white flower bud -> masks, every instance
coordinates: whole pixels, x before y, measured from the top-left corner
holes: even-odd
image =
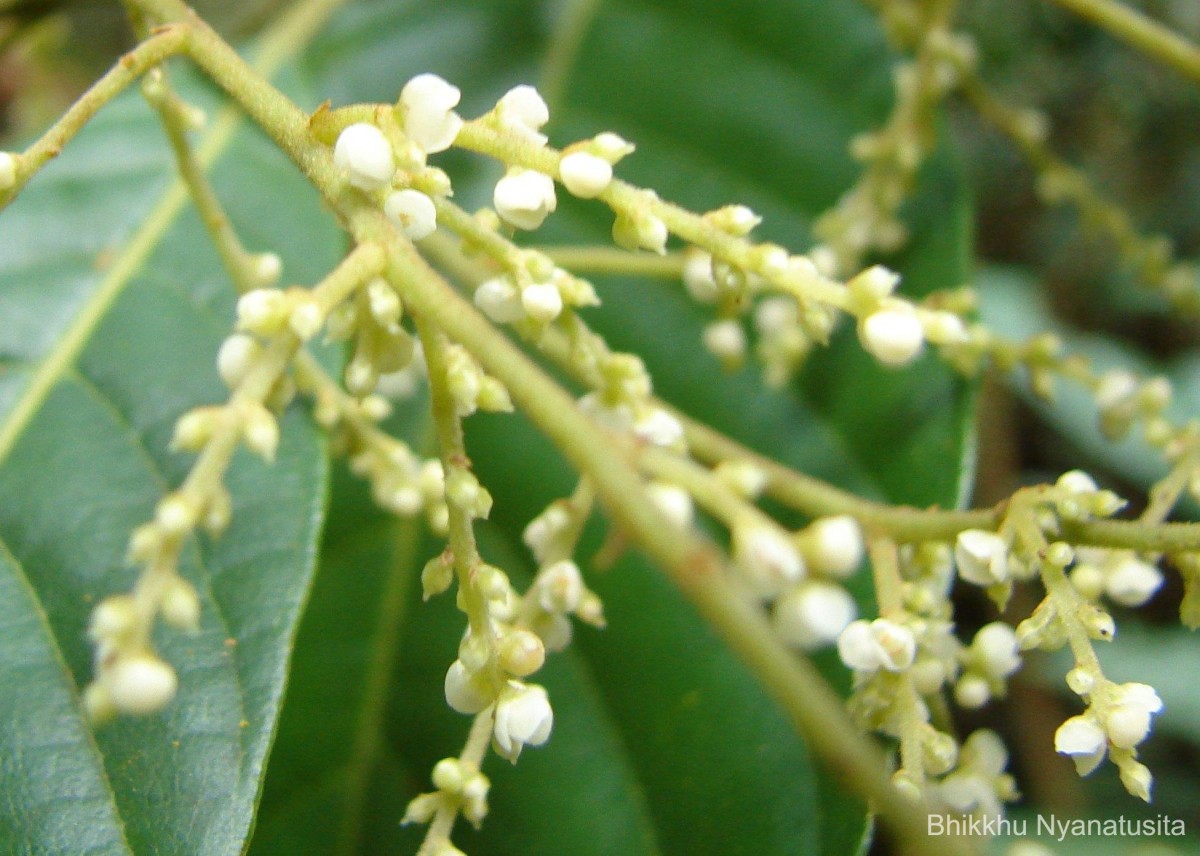
[[[525,745],[540,746],[548,740],[553,726],[553,713],[545,688],[534,684],[525,684],[511,679],[502,691],[496,705],[493,735],[497,752],[515,763]]]
[[[1137,389],[1138,381],[1137,376],[1127,370],[1118,369],[1107,372],[1100,377],[1094,394],[1097,407],[1101,410],[1109,410],[1122,404],[1130,398]]]
[[[444,684],[444,691],[447,702],[452,709],[463,714],[475,714],[485,709],[494,699],[482,675],[470,673],[461,660],[456,659],[447,672]]]
[[[974,584],[986,587],[1007,581],[1010,574],[1008,562],[1008,544],[1000,535],[989,531],[973,529],[960,532],[957,537],[955,547],[955,557],[960,577],[965,580]]]
[[[1087,669],[1076,667],[1067,672],[1065,680],[1069,688],[1078,695],[1083,696],[1089,694],[1095,686],[1095,674]]]
[[[1089,713],[1068,718],[1055,732],[1055,749],[1058,753],[1072,756],[1080,775],[1086,775],[1095,769],[1101,762],[1107,750],[1107,735],[1093,714]]]
[[[493,203],[496,211],[505,221],[518,228],[529,230],[537,229],[549,214],[555,210],[557,202],[552,179],[543,173],[521,168],[513,168],[497,183],[493,195]]]
[[[945,345],[960,344],[966,342],[969,338],[966,327],[960,317],[952,312],[942,311],[919,311],[918,316],[921,322],[926,339],[934,344]]]
[[[864,270],[850,280],[846,285],[852,294],[865,302],[873,304],[883,300],[894,292],[900,281],[899,274],[881,265],[875,265]]]
[[[547,137],[539,131],[549,120],[549,108],[539,92],[531,85],[518,85],[504,94],[496,105],[496,114],[502,125],[509,130],[540,146],[546,143]]]
[[[613,177],[612,165],[606,160],[585,151],[574,151],[562,157],[559,168],[560,179],[569,192],[578,197],[588,199],[598,196],[609,186]]]
[[[693,299],[701,303],[710,304],[715,302],[718,297],[718,289],[712,273],[712,255],[696,247],[689,247],[685,252],[683,270],[683,281],[686,289]]]
[[[227,386],[232,389],[240,383],[249,369],[262,354],[262,346],[252,337],[241,333],[231,335],[224,340],[218,351],[217,360],[218,373]]]
[[[460,793],[464,785],[467,775],[463,768],[463,763],[456,758],[443,758],[435,764],[431,777],[432,784],[439,790],[456,796]]]
[[[16,176],[17,158],[12,152],[2,151],[0,154],[0,192],[6,191],[12,188],[16,182]]]
[[[1146,802],[1150,802],[1153,778],[1149,768],[1137,761],[1130,758],[1120,763],[1119,768],[1121,782],[1129,793],[1141,799]]]
[[[194,631],[198,629],[201,612],[201,604],[195,588],[187,581],[176,576],[167,583],[162,595],[161,609],[164,620],[169,624],[181,630]]]
[[[380,129],[368,123],[355,123],[344,129],[339,135],[335,144],[333,157],[335,165],[348,173],[350,183],[354,186],[367,191],[378,189],[390,183],[395,167],[392,147]]]
[[[1131,749],[1140,743],[1149,733],[1151,716],[1163,710],[1162,701],[1153,688],[1148,685],[1139,683],[1127,683],[1117,687],[1113,696],[1113,703],[1104,716],[1104,725],[1109,739],[1114,746],[1125,749]]]
[[[217,426],[221,408],[207,407],[198,407],[184,414],[176,422],[170,446],[174,450],[195,452],[200,450],[209,440]]]
[[[1163,583],[1163,576],[1156,566],[1138,559],[1131,554],[1127,554],[1109,567],[1104,586],[1106,594],[1112,601],[1125,606],[1134,607],[1143,605],[1156,593]]]
[[[705,218],[718,228],[741,238],[747,235],[763,220],[753,210],[744,205],[729,205],[706,214]]]
[[[798,581],[803,575],[805,570],[802,558],[790,539],[784,532],[773,525],[752,522],[735,526],[732,534],[734,562],[755,593],[764,596],[774,595],[789,584]]]
[[[454,576],[452,564],[448,555],[444,551],[428,561],[423,568],[421,576],[422,590],[422,598],[426,601],[450,588]],[[420,506],[419,494],[414,490],[412,493],[417,496],[417,509],[413,510],[414,514]]]
[[[111,667],[104,671],[101,679],[105,685],[117,710],[125,714],[142,715],[159,711],[174,697],[178,684],[177,676],[171,666],[153,655],[143,654],[118,659]]]
[[[260,288],[268,288],[278,282],[282,274],[283,264],[281,257],[274,252],[264,252],[252,256],[250,260],[251,264],[251,275]]]
[[[1057,479],[1055,486],[1064,492],[1075,495],[1085,495],[1094,493],[1098,491],[1098,486],[1092,477],[1084,471],[1076,469],[1064,473]]]
[[[264,335],[271,335],[281,330],[288,320],[290,307],[285,293],[271,287],[251,290],[242,295],[237,302],[237,329]]]
[[[705,348],[725,364],[735,367],[744,359],[747,346],[746,335],[740,322],[734,318],[709,323],[704,329],[703,340]]]
[[[899,304],[890,308],[881,309],[864,318],[858,326],[858,334],[863,347],[885,365],[899,367],[911,362],[920,352],[923,344],[924,332],[915,312],[906,304]]]
[[[958,680],[954,688],[955,700],[960,707],[970,710],[981,708],[991,699],[991,691],[987,681],[983,678],[974,674],[966,674]]]
[[[833,644],[856,616],[857,608],[853,599],[845,589],[838,585],[825,582],[814,581],[804,583],[787,591],[775,602],[773,612],[773,627],[785,642],[805,650],[813,650]]]
[[[129,637],[138,624],[137,608],[131,595],[113,595],[102,600],[92,611],[88,627],[88,637],[94,642],[119,644]]]
[[[856,520],[848,515],[840,515],[817,519],[802,532],[802,549],[807,564],[815,572],[841,578],[849,577],[859,566],[865,553],[861,530]]]
[[[313,338],[320,330],[324,320],[324,314],[318,301],[310,295],[306,295],[297,301],[291,310],[287,320],[288,325],[294,334],[303,341],[307,341]]]
[[[88,720],[94,724],[102,724],[112,719],[119,713],[114,702],[110,691],[104,683],[94,682],[86,686],[83,692],[83,704]]]
[[[258,404],[246,404],[243,411],[242,435],[247,447],[268,462],[274,461],[280,438],[280,429],[275,416],[263,406]]]
[[[656,407],[650,409],[633,423],[634,434],[643,441],[655,446],[677,449],[682,449],[684,445],[684,430],[681,422],[665,409]]]
[[[992,622],[980,629],[973,640],[972,647],[978,654],[989,675],[998,679],[1006,677],[1020,668],[1019,649],[1015,632],[1010,626],[1002,622]]]
[[[537,601],[543,610],[550,613],[569,613],[578,608],[586,591],[579,568],[572,560],[560,560],[548,566],[540,571],[535,582],[537,590]]]
[[[652,482],[646,486],[646,491],[649,498],[668,519],[675,526],[682,529],[689,527],[694,519],[694,505],[690,495],[685,489],[675,484],[661,481]]]
[[[165,534],[174,535],[186,534],[195,524],[198,512],[191,500],[180,494],[171,494],[160,500],[156,508],[155,519],[158,525]]]
[[[405,813],[400,823],[404,825],[415,823],[422,824],[428,823],[442,806],[444,802],[443,794],[436,793],[424,793],[417,796],[408,803]]]
[[[551,504],[528,524],[523,533],[523,540],[533,553],[538,562],[542,563],[549,552],[571,523],[571,518],[561,503],[556,502]]]
[[[498,324],[508,324],[522,319],[525,315],[522,298],[516,286],[508,276],[500,276],[485,281],[476,288],[474,295],[474,303],[489,319]]]
[[[838,638],[839,656],[847,666],[860,671],[875,671],[881,668],[894,672],[902,671],[912,666],[916,652],[916,641],[911,629],[882,618],[870,622],[860,619],[849,624]]]
[[[545,647],[540,637],[531,631],[516,628],[502,637],[498,645],[498,660],[502,669],[518,678],[525,677],[539,670],[545,662]]]
[[[460,103],[461,91],[437,75],[427,73],[416,76],[407,82],[400,95],[399,102],[404,109],[404,130],[409,139],[427,153],[440,152],[450,147],[464,122],[452,109]]]
[[[407,237],[414,241],[422,240],[435,232],[437,227],[435,206],[431,198],[418,190],[404,189],[389,194],[384,203],[384,211],[387,217],[404,232]]]
[[[723,461],[714,468],[713,473],[720,481],[746,499],[755,499],[761,495],[767,484],[768,478],[766,473],[759,467],[749,461],[743,460]]]
[[[551,282],[528,284],[521,292],[521,305],[525,313],[532,319],[541,323],[548,323],[556,318],[561,313],[563,306],[562,296],[556,285]]]
[[[635,146],[614,133],[610,132],[602,132],[594,137],[591,144],[591,149],[598,155],[606,160],[612,165],[635,151]]]

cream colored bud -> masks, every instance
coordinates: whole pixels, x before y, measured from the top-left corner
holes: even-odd
[[[907,364],[917,357],[921,351],[924,339],[924,331],[915,311],[905,303],[873,312],[858,324],[858,334],[863,347],[885,365],[899,367]]]
[[[452,709],[462,714],[475,714],[485,709],[494,699],[483,676],[469,672],[461,660],[455,660],[446,674],[444,689],[447,702]]]
[[[324,321],[324,313],[318,301],[310,295],[305,295],[296,301],[288,316],[288,325],[295,335],[302,341],[307,341],[313,338],[320,330]]]
[[[201,602],[193,585],[176,575],[165,585],[160,606],[163,618],[169,624],[181,630],[194,631],[198,629],[201,612]]]
[[[529,230],[537,229],[549,214],[555,210],[557,202],[552,179],[543,173],[521,168],[513,168],[496,185],[493,195],[493,203],[496,211],[506,222],[520,229]]]
[[[499,276],[485,281],[476,288],[474,295],[474,303],[489,319],[498,324],[512,323],[525,317],[526,310],[523,306],[522,296],[516,286],[508,276]],[[561,297],[559,310],[561,312]]]
[[[131,595],[115,595],[106,598],[96,605],[91,614],[88,627],[88,636],[94,642],[112,643],[120,647],[132,634],[139,622],[136,604]]]
[[[516,629],[503,636],[498,644],[498,657],[501,668],[515,677],[525,677],[539,670],[545,662],[545,647],[540,637],[534,633],[524,629]]]
[[[384,203],[384,212],[391,221],[400,228],[410,240],[419,241],[434,233],[437,228],[436,211],[434,203],[430,197],[419,191],[411,189],[404,189],[389,194]]]
[[[170,445],[173,450],[195,452],[201,450],[212,435],[217,426],[220,414],[222,409],[217,407],[199,407],[187,412],[177,420]]]
[[[191,500],[182,494],[171,494],[160,500],[156,508],[155,519],[158,525],[165,534],[177,536],[187,533],[195,525],[198,513],[197,509]]]
[[[862,562],[864,551],[863,536],[857,521],[848,515],[839,515],[817,519],[802,532],[800,542],[804,558],[811,569],[817,573],[843,578],[850,576]]]
[[[260,404],[246,404],[243,411],[242,435],[248,449],[269,462],[274,460],[280,440],[280,431],[276,417]]]
[[[281,257],[277,254],[272,252],[264,252],[250,256],[250,273],[255,283],[261,288],[268,288],[276,284],[282,276],[283,264]]]
[[[218,373],[227,386],[232,389],[240,383],[250,368],[261,357],[262,347],[252,336],[239,333],[226,337],[217,354],[217,365]]]
[[[368,123],[355,123],[344,129],[339,135],[334,147],[333,157],[335,165],[347,173],[351,184],[361,189],[369,191],[385,187],[391,180],[395,167],[392,147],[380,129]]]
[[[598,196],[609,186],[613,177],[612,165],[605,159],[585,151],[576,151],[562,156],[559,167],[560,179],[569,192],[578,197],[588,199]]]
[[[544,282],[527,285],[521,292],[521,304],[526,314],[532,319],[540,323],[547,323],[553,320],[561,313],[563,306],[562,298],[557,286],[550,282]]]
[[[120,658],[104,672],[101,679],[109,691],[113,705],[119,712],[135,715],[144,715],[159,711],[169,703],[174,696],[178,686],[178,678],[170,665],[150,654],[143,654]]]

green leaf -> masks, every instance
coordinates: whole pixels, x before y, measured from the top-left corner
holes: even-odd
[[[195,214],[170,187],[174,170],[165,139],[136,91],[112,104],[31,184],[0,221],[0,497],[0,766],[0,852],[72,854],[240,854],[251,828],[268,749],[274,735],[293,637],[314,567],[328,475],[320,436],[299,409],[286,414],[278,460],[270,467],[239,452],[228,477],[236,514],[224,538],[189,542],[181,570],[198,588],[205,609],[197,634],[159,631],[154,642],[180,673],[179,697],[159,716],[121,720],[93,734],[83,717],[78,690],[90,680],[92,654],[84,634],[90,609],[100,598],[129,589],[137,573],[123,559],[130,529],[151,517],[157,499],[185,475],[191,458],[166,450],[174,419],[196,404],[222,402],[228,395],[215,374],[214,353],[233,323],[233,291]],[[218,193],[228,197],[231,218],[252,248],[278,251],[291,278],[311,282],[336,260],[339,237],[298,173],[258,134],[240,130],[225,145],[214,175]],[[213,95],[192,85],[187,92],[210,108]]]
[[[454,840],[471,854],[853,853],[868,831],[864,806],[840,791],[757,684],[661,575],[638,556],[627,556],[611,570],[588,575],[605,600],[610,625],[602,632],[580,626],[574,643],[535,678],[549,688],[557,719],[550,744],[524,753],[516,767],[491,757],[492,810],[480,833],[463,826]],[[844,150],[850,137],[879,123],[889,106],[889,58],[871,18],[853,2],[753,2],[705,7],[662,1],[605,4],[585,39],[568,91],[548,130],[555,145],[611,129],[639,144],[617,172],[701,211],[737,200],[764,214],[763,238],[804,250],[811,219],[853,181],[856,170]],[[446,708],[441,686],[464,623],[449,594],[421,604],[416,576],[440,545],[426,540],[413,550],[412,532],[372,511],[361,487],[344,481],[335,489],[335,508],[313,597],[298,640],[295,672],[252,849],[255,854],[413,852],[424,830],[396,827],[408,799],[429,787],[429,770],[438,759],[459,752],[469,723]],[[969,480],[971,392],[930,356],[904,372],[885,371],[863,356],[850,328],[817,357],[796,387],[781,394],[764,390],[750,370],[726,377],[698,343],[707,312],[689,303],[678,284],[606,278],[596,282],[606,305],[586,314],[615,346],[644,355],[661,395],[751,445],[864,494],[898,501],[957,505]],[[463,88],[466,116],[485,110],[507,86],[535,80],[539,14],[534,4],[442,2],[349,7],[309,63],[315,87],[340,103],[361,98],[390,100],[409,75],[432,69]],[[493,518],[481,531],[482,552],[523,584],[532,570],[519,533],[531,517],[574,485],[568,466],[521,417],[480,415],[468,420],[468,446],[477,470],[496,500]],[[956,165],[944,152],[926,172],[908,216],[917,234],[898,262],[909,294],[957,286],[968,277],[969,217]],[[578,203],[565,196],[536,240],[606,241],[612,218],[597,203]],[[464,206],[487,204],[499,168],[456,156],[443,160]],[[428,433],[416,417],[424,403],[408,402],[399,423],[418,448]],[[829,654],[818,660],[832,680],[845,687],[845,670]],[[590,558],[602,533],[590,530],[581,555]],[[380,672],[390,675],[383,690],[363,688]]]

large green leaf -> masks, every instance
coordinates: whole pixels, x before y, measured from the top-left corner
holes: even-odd
[[[78,689],[91,678],[91,651],[84,636],[89,610],[98,599],[129,588],[137,573],[123,558],[128,533],[152,515],[156,499],[183,477],[191,458],[166,450],[173,422],[187,408],[227,397],[215,371],[214,353],[233,322],[233,293],[195,213],[168,190],[174,172],[168,146],[149,109],[135,92],[109,106],[27,189],[0,221],[0,437],[0,608],[0,852],[49,854],[237,854],[251,829],[267,753],[275,731],[295,628],[315,565],[327,474],[321,438],[300,410],[287,413],[278,459],[272,467],[238,453],[228,478],[236,513],[225,537],[188,544],[181,571],[197,585],[205,609],[196,634],[161,632],[155,640],[180,673],[180,695],[161,715],[120,721],[93,733],[83,718]],[[252,247],[279,251],[290,277],[309,282],[336,260],[337,233],[296,171],[256,133],[240,131],[229,141],[214,172],[218,191],[229,197],[231,218]],[[211,94],[191,86],[193,95],[213,107]]]
[[[484,769],[493,780],[492,810],[480,834],[465,828],[455,840],[470,853],[852,853],[860,847],[866,828],[864,807],[834,786],[772,702],[659,573],[635,555],[590,581],[606,601],[610,623],[602,633],[581,627],[575,643],[540,672],[556,707],[555,733],[548,747],[525,753],[515,768],[492,757]],[[704,8],[660,0],[606,4],[585,39],[566,97],[549,130],[556,144],[611,129],[639,144],[618,172],[699,210],[739,200],[766,216],[762,236],[802,250],[811,219],[853,181],[855,169],[844,151],[849,137],[881,121],[889,102],[888,55],[874,24],[855,2],[750,2]],[[459,750],[468,722],[446,709],[440,687],[463,625],[448,595],[422,605],[415,576],[439,546],[370,510],[362,490],[348,481],[339,485],[319,576],[298,642],[294,677],[252,847],[257,854],[412,852],[423,830],[396,827],[405,801],[426,788],[432,763]],[[902,372],[883,371],[863,356],[848,329],[785,394],[766,392],[749,370],[726,377],[698,345],[705,312],[689,304],[678,285],[608,278],[596,281],[606,306],[587,314],[615,345],[644,355],[661,395],[754,446],[865,494],[906,502],[958,504],[969,469],[971,395],[930,357]],[[465,114],[485,109],[508,85],[534,80],[539,14],[536,4],[443,2],[352,6],[309,61],[315,87],[336,100],[392,99],[407,76],[431,68],[464,88]],[[485,556],[523,582],[531,572],[519,531],[548,501],[570,491],[573,479],[563,460],[519,416],[469,419],[469,449],[497,504],[480,540]],[[899,263],[910,294],[961,284],[970,230],[954,164],[944,154],[927,171],[910,216],[917,235]],[[538,240],[606,241],[610,219],[599,206],[562,200]],[[497,172],[456,158],[447,161],[461,202],[484,205]],[[418,446],[429,430],[419,424],[422,404],[409,402],[399,422]],[[581,555],[594,553],[601,533],[590,531]],[[829,676],[844,686],[841,668],[823,658]]]

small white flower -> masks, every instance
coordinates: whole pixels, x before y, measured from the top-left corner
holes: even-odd
[[[1104,723],[1109,739],[1115,747],[1130,749],[1141,743],[1149,733],[1151,716],[1163,710],[1162,701],[1153,688],[1148,685],[1139,683],[1127,683],[1116,687],[1113,699],[1114,703],[1109,707],[1104,718]]]
[[[773,610],[773,624],[776,631],[786,642],[805,650],[813,650],[833,644],[856,616],[857,608],[853,599],[845,589],[836,584],[811,580],[786,592],[775,602]]]
[[[963,579],[974,584],[986,587],[1004,582],[1009,578],[1008,551],[1008,544],[1002,537],[995,533],[983,530],[964,530],[957,537],[955,547],[955,557],[959,575]]]
[[[885,365],[899,367],[911,362],[921,351],[924,339],[923,328],[914,310],[905,303],[873,312],[858,324],[858,334],[863,347]]]
[[[539,131],[549,120],[549,108],[539,92],[533,86],[519,85],[509,90],[496,104],[496,114],[503,126],[539,146],[546,144],[547,137]]]
[[[733,531],[733,556],[735,563],[745,579],[757,594],[765,596],[774,595],[790,583],[798,581],[804,574],[805,568],[800,554],[786,534],[772,525],[750,523],[736,526]]]
[[[633,431],[636,436],[652,445],[669,448],[682,448],[684,444],[684,430],[680,421],[664,409],[660,408],[652,408],[634,422]]]
[[[706,349],[724,363],[735,365],[741,362],[744,358],[747,346],[746,335],[740,322],[735,319],[726,319],[708,324],[705,328],[703,334],[703,341]]]
[[[990,676],[998,679],[1006,677],[1018,670],[1021,664],[1017,639],[1014,630],[1008,625],[1002,622],[992,622],[980,629],[975,636],[972,646],[978,653]]]
[[[238,329],[264,335],[270,335],[279,331],[287,321],[290,313],[289,301],[284,293],[278,290],[269,288],[249,290],[238,299],[236,309]]]
[[[481,675],[471,673],[461,661],[456,659],[447,672],[444,684],[445,697],[450,707],[459,713],[468,714],[478,713],[492,703],[493,698]]]
[[[668,482],[656,481],[646,485],[646,491],[649,498],[672,524],[679,528],[686,528],[690,526],[694,517],[694,506],[690,494],[680,486]]]
[[[1058,753],[1071,756],[1080,775],[1086,775],[1097,768],[1107,752],[1107,735],[1093,714],[1087,713],[1069,718],[1055,732],[1055,749]]]
[[[889,620],[880,618],[869,622],[862,619],[850,623],[838,638],[839,656],[847,666],[860,671],[872,672],[881,668],[893,672],[903,671],[913,664],[916,653],[916,638],[909,628]]]
[[[356,187],[369,191],[381,188],[390,182],[395,170],[394,157],[392,147],[380,129],[368,123],[355,123],[344,129],[338,136],[334,149],[334,164],[348,173],[350,183]]]
[[[411,240],[418,241],[432,234],[437,228],[435,205],[425,193],[411,189],[404,189],[389,194],[384,204],[384,212]]]
[[[746,499],[755,499],[761,495],[767,485],[768,479],[767,473],[750,461],[744,460],[731,460],[722,462],[714,468],[713,473],[720,481]]]
[[[852,278],[847,284],[848,289],[856,296],[874,303],[878,302],[889,296],[894,292],[900,281],[899,274],[881,265],[875,265],[864,270]]]
[[[515,763],[525,745],[540,746],[548,740],[553,726],[553,712],[545,689],[538,685],[509,680],[500,695],[496,705],[493,735],[497,752]]]
[[[528,524],[523,533],[522,539],[532,552],[539,563],[543,562],[551,547],[555,545],[570,525],[572,519],[561,503],[556,502],[551,504]]]
[[[176,576],[167,584],[162,596],[161,609],[164,620],[169,624],[181,630],[194,631],[198,628],[201,611],[201,604],[195,589],[190,583]]]
[[[548,566],[540,571],[535,582],[538,605],[547,613],[570,613],[577,609],[582,601],[586,591],[579,568],[572,560],[560,560]]]
[[[542,323],[548,323],[558,317],[563,308],[563,302],[561,294],[557,286],[552,282],[527,284],[521,292],[521,306],[530,319]]]
[[[842,578],[849,576],[857,569],[863,559],[864,549],[862,533],[857,521],[848,515],[839,515],[818,519],[808,526],[803,533],[806,563],[816,572]]]
[[[692,298],[698,302],[708,304],[714,303],[718,296],[718,291],[712,270],[712,255],[696,247],[690,247],[685,251],[682,277],[685,287]]]
[[[452,109],[460,103],[461,91],[437,75],[426,73],[412,78],[402,89],[399,102],[405,108],[404,131],[411,141],[428,153],[440,152],[450,147],[463,124],[462,119]]]
[[[520,295],[516,286],[508,276],[500,276],[485,281],[476,288],[474,295],[474,303],[489,319],[498,324],[512,323],[526,316]]]
[[[1084,495],[1096,493],[1099,487],[1091,476],[1082,470],[1075,469],[1062,474],[1055,483],[1057,488],[1074,495]]]
[[[1129,399],[1137,389],[1138,377],[1128,370],[1116,369],[1107,372],[1101,376],[1094,393],[1097,406],[1100,410],[1108,410],[1120,405]]]
[[[1163,576],[1156,566],[1138,559],[1133,554],[1125,554],[1108,566],[1104,584],[1106,594],[1112,601],[1125,606],[1136,607],[1144,604],[1158,591],[1163,582]]]
[[[615,432],[622,433],[632,430],[634,422],[632,412],[629,406],[623,403],[607,404],[598,393],[589,393],[579,399],[578,403],[580,410],[587,414],[603,427]]]
[[[560,179],[569,192],[578,197],[588,199],[596,197],[608,187],[613,177],[612,165],[607,161],[593,154],[583,151],[574,151],[562,157],[559,167]]]
[[[178,685],[178,679],[172,667],[157,657],[149,654],[142,654],[120,659],[104,672],[102,680],[110,695],[111,701],[117,710],[126,714],[139,715],[150,714],[162,709],[175,695]]]
[[[537,229],[549,214],[555,210],[557,202],[552,179],[543,173],[526,169],[516,168],[509,171],[496,185],[493,196],[494,209],[505,221],[518,228],[529,230]]]

